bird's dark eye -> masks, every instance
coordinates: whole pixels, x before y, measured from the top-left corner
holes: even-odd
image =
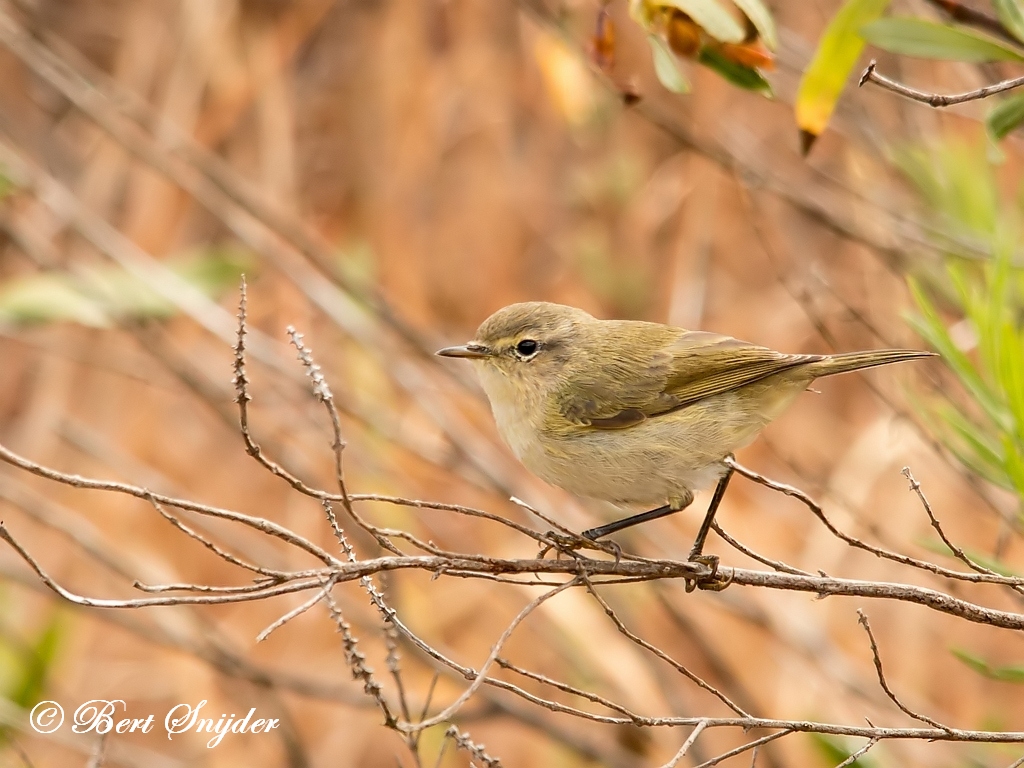
[[[516,346],[516,350],[519,355],[523,357],[530,357],[536,353],[539,345],[536,341],[529,339],[523,339]]]

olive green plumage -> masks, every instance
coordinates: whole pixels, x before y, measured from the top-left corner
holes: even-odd
[[[880,350],[828,355],[785,354],[719,334],[635,321],[599,320],[578,309],[556,304],[533,302],[507,306],[486,319],[469,345],[441,350],[441,355],[471,358],[492,406],[501,436],[528,468],[544,479],[577,494],[624,504],[669,504],[677,508],[689,504],[694,490],[708,486],[724,472],[723,458],[751,440],[816,378],[922,357],[932,353],[912,350]]]

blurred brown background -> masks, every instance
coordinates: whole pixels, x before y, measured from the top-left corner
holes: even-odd
[[[333,482],[328,427],[282,330],[296,324],[323,366],[343,410],[349,489],[476,505],[535,525],[507,497],[522,497],[578,531],[614,514],[534,480],[501,445],[467,366],[426,354],[446,342],[463,342],[490,312],[512,301],[542,299],[576,304],[600,316],[638,318],[711,329],[794,353],[920,343],[905,326],[905,273],[935,261],[912,196],[885,167],[886,146],[949,134],[976,136],[975,110],[942,116],[880,92],[852,90],[808,161],[800,158],[790,107],[797,79],[837,2],[773,4],[783,36],[772,101],[733,89],[706,70],[693,71],[694,94],[672,97],[653,80],[646,43],[619,0],[608,7],[617,25],[617,60],[609,78],[591,71],[585,48],[599,7],[587,1],[378,0],[27,0],[0,4],[0,156],[13,181],[4,203],[0,281],[27,293],[0,325],[0,440],[21,454],[63,470],[126,481],[271,518],[333,549],[321,509],[251,462],[237,433],[230,381],[237,273],[245,269],[251,290],[253,432],[273,455],[324,488]],[[30,695],[72,706],[91,698],[121,698],[133,717],[204,699],[215,713],[258,709],[284,719],[277,734],[229,737],[214,750],[196,736],[118,735],[107,743],[106,765],[411,766],[405,748],[352,681],[332,624],[319,606],[256,645],[255,634],[304,597],[224,607],[81,611],[57,602],[7,549],[3,550],[0,677],[9,702]],[[964,728],[1024,729],[1019,687],[983,679],[950,654],[957,647],[1009,665],[1023,651],[1018,639],[917,608],[751,590],[685,594],[680,583],[610,587],[604,592],[630,626],[762,716],[907,724],[879,689],[855,609],[865,608],[877,632],[890,683],[912,707]],[[800,400],[739,461],[815,494],[844,529],[925,558],[934,535],[899,469],[910,464],[955,540],[982,553],[999,546],[1001,497],[974,489],[908,413],[906,392],[935,384],[938,368],[831,379]],[[132,597],[131,582],[233,584],[246,578],[175,531],[142,502],[53,485],[6,468],[0,474],[1,518],[59,581],[80,594]],[[517,663],[652,714],[722,714],[722,705],[625,640],[586,595],[571,591],[546,604],[515,633],[505,653]],[[484,690],[456,721],[507,766],[660,765],[677,750],[686,733],[584,724]],[[388,578],[387,593],[409,626],[467,665],[479,665],[503,627],[535,593],[525,587],[405,573]],[[723,527],[755,549],[808,570],[848,577],[936,582],[840,544],[796,503],[737,479],[719,515]],[[437,511],[364,504],[364,515],[453,549],[527,558],[536,549],[496,526]],[[1018,755],[1011,748],[891,743],[874,750],[871,765],[1003,765]],[[81,765],[97,740],[63,728],[59,741],[5,730],[3,764]],[[678,557],[689,548],[699,513],[668,518],[622,535],[622,543],[641,555]],[[758,766],[829,766],[861,744],[795,736],[760,752]],[[356,583],[335,592],[386,686],[380,621]],[[253,560],[301,568],[303,559],[245,531],[205,522],[206,529]],[[950,89],[981,84],[972,67],[889,62],[896,72]],[[410,698],[421,707],[433,670],[414,651],[401,647]],[[686,759],[691,766],[741,742],[741,733],[707,732]],[[214,300],[196,298],[172,277],[183,262],[202,273]],[[53,50],[114,99],[106,99],[38,53]],[[465,683],[442,675],[434,703],[450,703]],[[444,728],[424,735],[424,765],[434,765]],[[350,532],[360,557],[376,555],[372,540]],[[713,538],[726,563],[752,564]],[[639,106],[623,108],[619,88],[642,94]],[[466,754],[447,750],[442,766],[467,765]],[[247,213],[245,194],[260,200],[266,215]],[[1000,553],[1011,564],[1023,555],[1012,543]],[[9,704],[3,722],[21,722]]]

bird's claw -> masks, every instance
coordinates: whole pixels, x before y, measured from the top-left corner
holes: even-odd
[[[706,566],[709,572],[695,575],[691,578],[686,579],[685,588],[688,593],[697,588],[708,591],[722,591],[732,583],[734,576],[734,571],[730,568],[728,576],[723,577],[719,576],[719,568],[720,558],[716,555],[691,554],[687,561]]]
[[[616,567],[621,559],[621,549],[616,542],[597,542],[586,537],[549,531],[543,537],[548,543],[537,553],[540,560],[553,550],[558,554],[565,554],[574,556],[577,551],[583,549],[591,549],[608,553],[614,555]]]

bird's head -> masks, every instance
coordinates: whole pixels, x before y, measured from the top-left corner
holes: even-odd
[[[481,324],[473,340],[464,345],[445,348],[435,353],[442,356],[466,358],[474,362],[489,396],[493,398],[494,388],[521,390],[524,396],[549,390],[562,379],[566,363],[579,345],[579,340],[594,319],[590,314],[573,307],[545,302],[529,302],[509,305],[494,313]]]

